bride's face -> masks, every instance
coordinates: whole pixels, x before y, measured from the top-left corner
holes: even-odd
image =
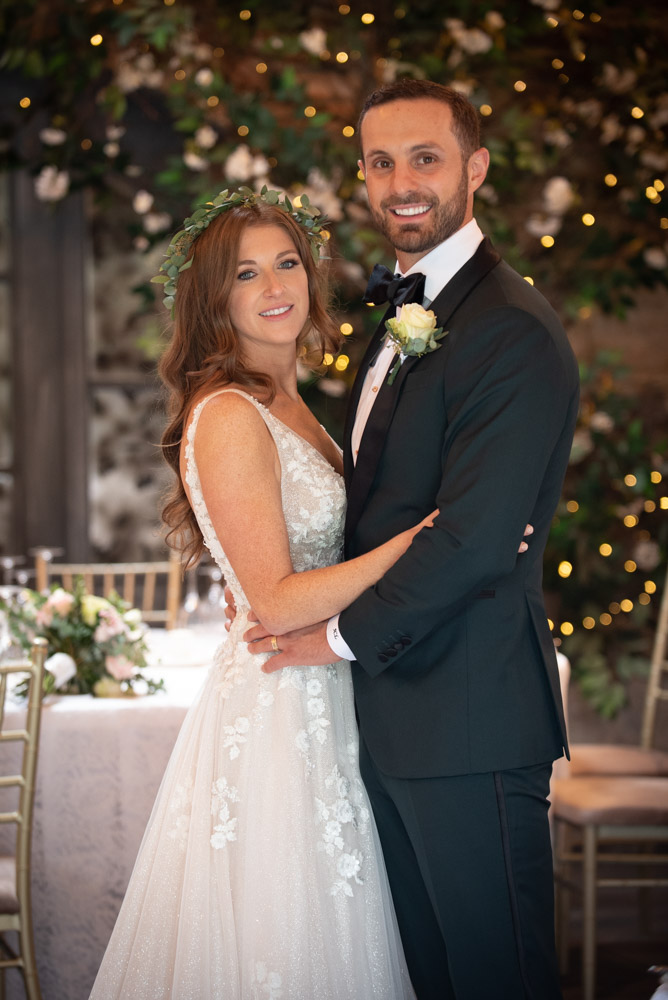
[[[256,356],[258,350],[268,346],[293,345],[306,322],[309,310],[309,292],[307,275],[296,248],[287,232],[279,226],[264,225],[248,227],[241,239],[235,279],[229,301],[230,319],[246,353]]]

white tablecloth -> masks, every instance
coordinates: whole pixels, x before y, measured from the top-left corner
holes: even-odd
[[[119,908],[162,775],[186,711],[200,689],[216,646],[227,634],[223,631],[192,629],[150,634],[152,675],[164,677],[168,691],[144,698],[96,699],[89,696],[50,697],[44,704],[33,832],[33,912],[39,975],[44,1000],[87,1000]],[[7,973],[8,998],[16,1000],[25,996],[18,972]],[[8,710],[7,726],[14,729],[24,711],[19,705]],[[0,768],[16,748],[0,747]],[[7,849],[9,830],[0,830],[0,853]]]

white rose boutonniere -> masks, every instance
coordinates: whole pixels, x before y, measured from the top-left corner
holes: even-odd
[[[388,384],[392,385],[404,357],[419,357],[437,350],[441,345],[436,342],[446,336],[448,332],[436,327],[436,317],[433,311],[424,309],[419,303],[407,303],[402,306],[398,317],[385,321],[390,339],[393,343],[395,352],[398,356],[388,379]]]

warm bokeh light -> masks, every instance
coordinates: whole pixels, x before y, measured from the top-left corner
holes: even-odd
[[[361,15],[361,22],[367,25],[373,23],[375,19],[375,15],[372,13],[365,13]]]
[[[335,368],[339,371],[344,371],[348,367],[350,359],[347,355],[343,354],[336,359]]]
[[[531,276],[525,275],[523,279],[529,283],[529,284],[533,286],[534,284],[534,280]]]
[[[633,608],[633,602],[629,599],[625,599],[621,601],[621,610],[626,613],[629,613]]]
[[[646,593],[641,593],[638,597],[639,604],[643,605],[647,605],[651,603],[651,597]]]
[[[547,620],[550,631],[552,631],[554,628],[554,623],[549,617]]]
[[[652,500],[646,500],[644,503],[644,508],[645,512],[649,513],[653,513],[656,509],[656,503]]]
[[[630,528],[635,527],[638,523],[638,517],[635,515],[629,514],[624,517],[623,521],[625,526]]]
[[[543,235],[540,240],[542,246],[546,248],[551,248],[555,242],[554,238],[550,235]]]
[[[584,628],[589,629],[593,629],[596,623],[594,618],[588,616],[584,618],[582,623]]]
[[[244,21],[246,21],[250,19],[252,15],[250,10],[244,9],[239,12],[239,18]]]
[[[554,59],[553,59],[551,64],[554,69],[558,69],[559,70],[563,69],[564,65],[564,63],[561,59],[557,58],[556,58]]]
[[[579,503],[574,500],[569,500],[566,505],[567,510],[571,513],[577,512],[579,509]]]
[[[219,103],[219,99],[217,95],[212,95],[207,98],[207,105],[210,107],[216,107]]]
[[[488,104],[482,104],[480,107],[480,114],[486,117],[490,116],[492,113],[492,107]]]
[[[599,620],[602,625],[610,625],[612,621],[611,615],[605,612],[600,615]]]
[[[340,329],[341,334],[345,336],[350,336],[353,332],[353,327],[349,322],[345,322],[341,324]]]
[[[103,37],[100,33],[93,35],[90,39],[90,44],[95,47],[101,45],[103,41]]]
[[[323,357],[323,363],[325,366],[329,366],[333,363],[334,359],[332,354],[326,352]]]
[[[87,151],[91,149],[93,144],[91,139],[85,137],[80,144],[82,150]]]
[[[524,92],[527,86],[525,82],[521,80],[517,80],[513,85],[515,92]]]
[[[186,73],[183,69],[179,69],[175,71],[174,75],[175,79],[181,81],[185,79],[186,77]]]
[[[668,509],[668,496],[662,496],[659,501],[659,502],[661,509]]]
[[[315,106],[307,106],[304,110],[304,115],[307,117],[313,117],[317,114]]]
[[[240,136],[244,137],[248,135],[250,130],[249,130],[248,126],[244,125],[242,125],[238,127],[237,132]]]
[[[19,102],[19,104],[22,109],[26,109],[30,107],[31,103],[31,99],[28,97],[23,97]]]
[[[647,580],[644,584],[644,589],[647,594],[653,594],[657,591],[657,586],[655,582],[651,580]]]
[[[595,218],[593,214],[589,213],[582,214],[582,221],[585,226],[592,226],[595,222]]]
[[[355,135],[355,128],[349,125],[342,128],[342,133],[345,137],[349,138]]]
[[[558,567],[558,573],[562,578],[566,578],[570,576],[572,572],[573,568],[572,564],[567,561],[562,561]]]
[[[625,561],[624,566],[625,571],[629,573],[634,573],[637,569],[637,565],[635,561],[631,559]]]
[[[338,8],[338,12],[342,15],[346,15],[350,13],[351,7],[347,4],[341,4]]]
[[[616,615],[620,613],[621,609],[621,605],[617,602],[611,602],[609,606],[609,610],[612,615]]]
[[[631,115],[636,119],[640,119],[644,117],[644,113],[643,109],[638,106],[634,106],[631,110]]]
[[[612,551],[612,546],[608,543],[602,543],[599,547],[599,552],[602,556],[607,557],[611,555],[613,550]]]
[[[263,62],[259,62],[255,67],[257,74],[263,74],[267,72],[268,68],[267,64]]]
[[[574,628],[573,623],[566,621],[561,623],[560,630],[562,634],[568,636],[573,634]]]
[[[624,484],[630,487],[637,485],[637,479],[635,475],[631,474],[627,474],[624,478]]]
[[[662,481],[662,473],[657,470],[653,470],[650,474],[650,479],[652,483],[657,484]]]
[[[609,173],[604,176],[604,181],[607,186],[612,187],[616,186],[618,182],[618,178],[613,173]]]
[[[339,51],[336,55],[336,61],[341,64],[343,64],[347,62],[349,58],[348,54],[344,51]]]

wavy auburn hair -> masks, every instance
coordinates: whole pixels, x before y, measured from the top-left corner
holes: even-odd
[[[174,311],[173,336],[159,363],[159,374],[168,391],[168,422],[161,441],[166,460],[176,474],[176,480],[168,494],[162,512],[168,545],[182,551],[186,567],[193,565],[201,556],[204,546],[202,535],[186,495],[180,472],[180,449],[188,417],[197,401],[209,393],[232,382],[242,386],[268,404],[274,398],[275,388],[270,372],[251,369],[244,357],[240,343],[230,319],[229,300],[236,278],[241,236],[249,227],[274,226],[282,228],[290,237],[306,271],[309,291],[309,316],[296,341],[295,349],[306,362],[321,364],[325,351],[336,352],[341,336],[328,311],[328,281],[324,261],[315,263],[309,239],[304,228],[282,209],[259,202],[232,208],[215,218],[193,244],[189,256],[195,255],[193,265],[179,274]]]

